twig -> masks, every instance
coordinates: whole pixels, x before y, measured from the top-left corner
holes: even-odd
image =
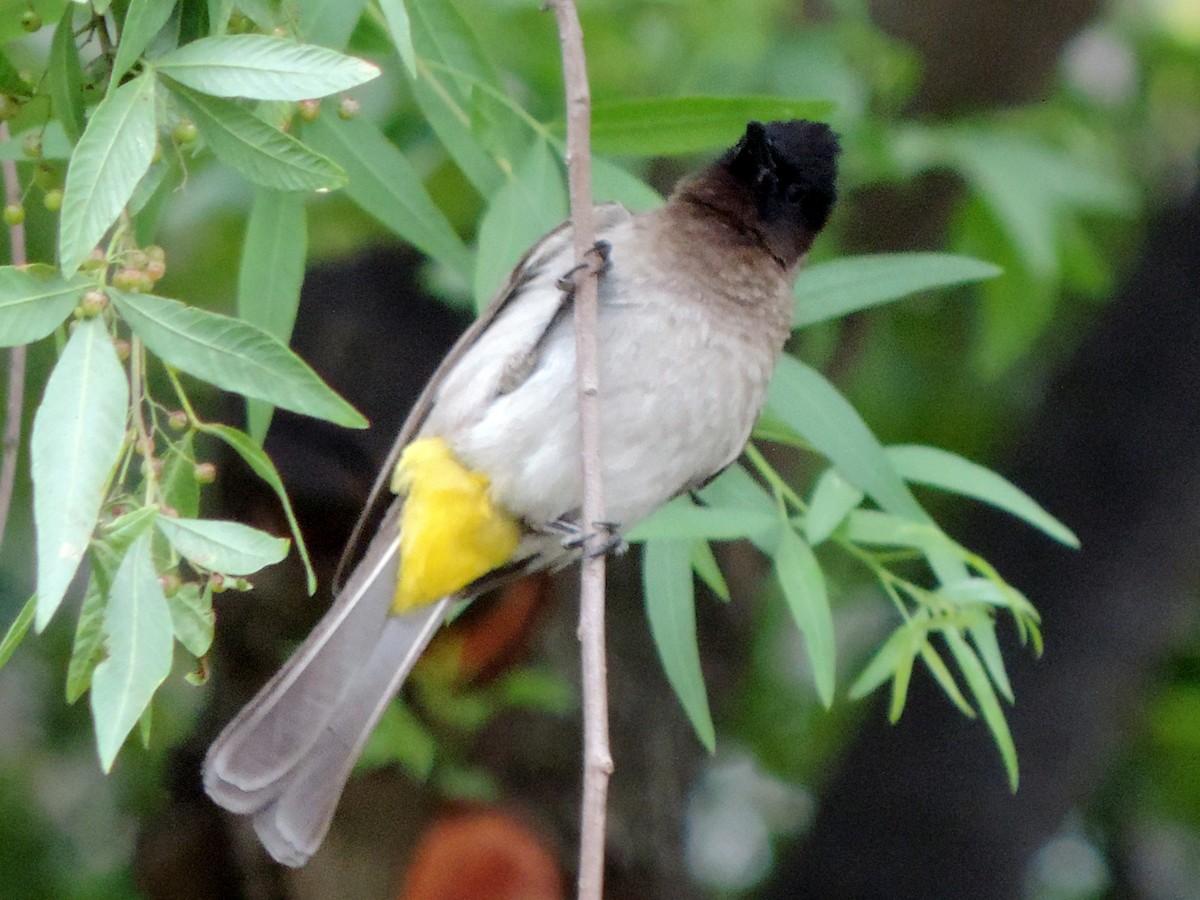
[[[22,345],[10,348],[7,399],[2,441],[0,447],[0,546],[2,546],[9,514],[15,481],[16,466],[20,443],[26,368],[26,347]],[[15,160],[4,160],[2,167],[6,204],[17,204],[21,202],[21,192]],[[10,264],[20,266],[26,263],[25,229],[22,223],[10,227]],[[7,122],[0,122],[0,141],[6,141],[10,138]]]
[[[590,100],[581,26],[573,0],[552,0],[562,49],[567,122],[567,162],[574,249],[578,271],[574,309],[583,493],[581,524],[588,531],[605,520],[601,475],[598,366],[597,361],[597,268],[586,263],[595,243],[590,168]],[[584,761],[578,891],[579,900],[600,900],[603,889],[607,791],[613,763],[609,747],[605,647],[605,561],[602,553],[595,552],[598,535],[589,536],[582,565],[579,637],[581,644],[584,732]]]

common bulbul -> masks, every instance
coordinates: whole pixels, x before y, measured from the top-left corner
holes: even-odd
[[[562,566],[580,555],[581,539],[601,524],[580,522],[581,478],[572,295],[561,282],[573,266],[571,225],[567,222],[541,239],[522,259],[492,304],[452,348],[405,421],[385,472],[395,499],[329,611],[290,659],[224,730],[206,755],[203,783],[212,800],[233,813],[251,815],[260,839],[274,859],[289,866],[303,865],[322,843],[347,779],[369,733],[455,602],[525,572]],[[607,260],[599,276],[598,334],[602,473],[607,517],[629,527],[673,497],[703,485],[738,457],[750,433],[793,319],[792,285],[804,257],[828,218],[836,195],[837,138],[826,125],[800,120],[749,124],[742,139],[717,161],[677,186],[663,208],[634,215],[615,203],[596,207],[597,238]]]

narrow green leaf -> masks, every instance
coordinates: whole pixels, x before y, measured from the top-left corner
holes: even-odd
[[[123,447],[129,401],[128,383],[102,319],[81,320],[48,380],[43,398],[35,416],[31,440],[31,468],[34,491],[34,516],[37,538],[38,632],[44,628],[57,609],[87,547],[103,501],[105,488]]]
[[[768,403],[773,413],[831,461],[847,481],[866,493],[888,512],[919,522],[929,519],[893,468],[878,441],[855,410],[836,388],[818,372],[787,353],[780,358],[768,391]]]
[[[296,10],[300,33],[306,40],[315,41],[330,47],[343,48],[348,43],[365,5],[365,0],[297,0]]]
[[[850,687],[848,697],[852,700],[858,700],[868,695],[892,677],[905,656],[915,657],[919,647],[925,636],[925,630],[907,622],[898,626],[876,651]]]
[[[67,169],[60,220],[59,243],[60,264],[65,276],[72,275],[118,216],[132,195],[138,182],[150,167],[156,144],[155,83],[152,75],[145,74],[117,88],[98,105],[80,139]]]
[[[944,544],[948,539],[933,523],[917,522],[901,517],[871,509],[855,509],[845,519],[845,537],[853,542],[869,546],[898,547],[909,547],[923,551],[935,544]]]
[[[258,186],[287,191],[322,191],[335,189],[345,184],[347,175],[335,163],[309,149],[290,135],[279,130],[235,102],[194,92],[179,84],[171,84],[171,92],[181,107],[195,122],[205,140],[220,159]]]
[[[969,626],[967,630],[995,686],[1009,703],[1015,703],[1015,696],[1007,674],[995,629],[995,623],[989,616],[982,616],[977,623]]]
[[[63,278],[58,270],[46,265],[36,264],[23,267],[0,266],[0,346],[17,346],[38,340],[49,334],[70,315],[81,295],[93,283],[82,277]]]
[[[202,519],[173,518],[164,516],[157,519],[157,526],[178,552],[196,566],[203,569],[238,576],[250,575],[266,566],[275,564],[285,558],[290,542],[237,522]]]
[[[887,459],[905,480],[935,487],[975,498],[1005,511],[1027,522],[1063,544],[1076,548],[1080,546],[1079,539],[1070,529],[1040,506],[1034,499],[997,473],[949,451],[922,445],[895,445],[886,450]]]
[[[558,161],[543,140],[536,140],[512,177],[491,198],[479,226],[474,285],[474,291],[477,309],[484,309],[506,282],[508,275],[527,249],[539,238],[560,224],[567,215],[567,195]]]
[[[126,513],[104,526],[100,536],[104,545],[114,554],[114,559],[120,560],[133,542],[138,538],[152,525],[160,513],[156,506],[145,506]],[[108,574],[112,574],[111,569]]]
[[[1019,771],[1016,750],[1001,706],[981,662],[964,638],[956,629],[947,628],[942,633],[967,683],[992,734],[1007,771],[1011,790],[1016,791],[1019,781]]]
[[[927,667],[946,695],[963,714],[969,718],[976,718],[976,713],[962,693],[945,663],[938,654],[932,645],[927,641],[920,646],[920,654]]]
[[[223,389],[270,402],[275,405],[351,428],[365,428],[368,422],[354,408],[329,387],[302,360],[278,340],[255,327],[233,318],[186,306],[178,301],[147,294],[138,294],[112,289],[110,293],[121,315],[151,351],[171,365]]]
[[[236,5],[235,0],[206,0],[207,14],[210,32],[215,35],[222,35],[227,32],[229,20]]]
[[[79,143],[85,127],[82,71],[73,31],[73,17],[76,7],[75,3],[68,3],[56,28],[47,65],[47,84],[55,117],[62,127],[71,144]]]
[[[165,503],[173,509],[180,517],[195,518],[199,512],[200,488],[195,476],[195,461],[193,449],[193,434],[189,431],[179,440],[170,446],[165,455],[163,471],[160,482]]]
[[[110,84],[115,86],[145,52],[151,41],[169,20],[176,5],[175,0],[130,0],[124,21],[110,78]]]
[[[729,602],[731,598],[731,593],[718,564],[710,544],[706,540],[700,539],[694,542],[692,546],[691,564],[694,571],[701,579],[722,601]]]
[[[109,584],[115,572],[109,572],[106,578],[94,567],[85,592],[78,620],[66,678],[65,693],[67,702],[72,705],[90,688],[94,670],[104,658],[104,631],[103,626],[109,598]]]
[[[110,771],[119,749],[148,706],[154,693],[170,672],[174,639],[169,609],[152,562],[149,535],[142,535],[127,552],[114,578],[104,625],[108,655],[93,672],[90,697],[101,767],[106,772]]]
[[[663,197],[653,188],[644,181],[620,166],[601,157],[592,157],[593,196],[597,203],[610,202],[619,202],[632,212],[640,212],[655,209],[663,205]]]
[[[317,148],[341,164],[349,178],[344,191],[359,206],[398,236],[458,273],[465,275],[471,271],[471,257],[464,244],[430,196],[416,171],[405,156],[364,116],[347,121],[322,115],[317,120],[304,126],[304,136]]]
[[[667,677],[688,716],[701,743],[712,753],[715,749],[715,730],[709,709],[697,643],[694,601],[694,588],[690,559],[690,544],[685,541],[664,540],[648,542],[643,557],[643,577],[646,608],[652,635]]]
[[[290,101],[320,98],[346,90],[376,78],[381,71],[374,64],[313,44],[303,44],[270,35],[242,34],[205,37],[187,44],[155,60],[154,65],[158,71],[195,90],[211,96]]]
[[[206,586],[203,590],[196,583],[185,583],[173,594],[166,598],[175,637],[189,653],[198,658],[208,653],[214,637],[215,614],[212,607],[211,590]]]
[[[775,572],[792,617],[801,631],[813,671],[818,696],[826,709],[832,705],[835,687],[836,667],[836,644],[833,619],[828,599],[824,576],[812,550],[801,537],[785,525],[780,531],[779,542],[774,555]]]
[[[404,0],[379,0],[379,5],[386,21],[396,49],[411,77],[417,78],[416,52],[413,44],[410,21]]]
[[[517,153],[524,147],[514,147],[506,161],[498,159],[484,147],[490,143],[472,131],[472,94],[474,90],[494,90],[505,96],[498,74],[487,59],[482,46],[466,21],[453,5],[442,0],[409,0],[408,5],[412,38],[419,63],[419,75],[413,83],[414,95],[421,110],[436,135],[466,177],[483,197],[489,197],[503,185],[506,171],[512,171]],[[483,127],[484,123],[476,119],[474,126]]]
[[[37,599],[35,594],[26,602],[0,641],[0,670],[4,667],[26,635],[33,621],[37,605]]]
[[[832,111],[832,103],[821,100],[801,100],[764,96],[683,96],[639,99],[597,103],[592,106],[592,147],[598,153],[625,156],[667,156],[711,151],[730,147],[743,136],[748,120],[767,121],[798,118],[821,119]]]
[[[734,507],[698,506],[685,496],[671,501],[629,531],[626,537],[631,542],[665,539],[679,539],[736,540],[751,535],[762,535],[773,531],[778,525],[779,520],[776,512]]]
[[[282,506],[298,551],[306,570],[308,590],[311,595],[316,589],[316,578],[303,537],[282,481],[274,465],[262,449],[243,433],[227,426],[216,424],[206,424],[199,430],[219,438],[231,447],[263,481],[267,483],[276,494]]]
[[[914,664],[919,646],[916,646],[913,652],[902,657],[897,663],[892,682],[892,687],[888,715],[889,721],[893,724],[898,722],[905,707]],[[926,639],[924,635],[917,641],[918,645]]]
[[[28,159],[24,151],[25,141],[30,134],[36,134],[40,136],[42,144],[42,160],[68,160],[73,150],[73,144],[68,138],[61,123],[56,119],[45,124],[27,128],[15,134],[8,140],[0,143],[0,160],[7,160],[23,162]]]
[[[360,771],[368,771],[395,763],[400,765],[404,771],[419,782],[424,782],[431,774],[438,755],[438,742],[423,721],[411,712],[403,702],[393,702],[387,706],[365,746],[355,768]]]
[[[0,91],[11,96],[22,97],[30,97],[33,93],[34,89],[22,76],[5,53],[0,52]]]
[[[828,468],[818,479],[814,487],[804,525],[805,536],[811,546],[816,546],[826,540],[845,519],[848,514],[860,504],[864,496],[863,492],[845,480],[835,468]]]
[[[803,270],[795,283],[796,312],[792,327],[798,328],[897,300],[919,292],[994,278],[1003,272],[998,266],[968,257],[939,253],[900,253],[850,257],[824,262]]]
[[[307,225],[305,200],[301,194],[260,189],[256,192],[247,223],[238,278],[237,309],[240,318],[261,328],[285,344],[289,344],[299,304],[307,250]],[[250,400],[248,404],[248,431],[253,440],[263,443],[274,407],[261,401]]]

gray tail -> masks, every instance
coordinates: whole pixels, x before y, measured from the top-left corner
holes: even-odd
[[[234,813],[252,815],[254,828],[268,851],[280,864],[302,866],[322,842],[347,779],[369,734],[448,613],[449,598],[400,616],[388,615],[397,575],[397,536],[373,546],[327,614],[290,659],[230,723],[209,749],[203,768],[205,790],[217,804]]]

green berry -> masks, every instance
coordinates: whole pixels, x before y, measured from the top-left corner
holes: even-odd
[[[42,157],[43,149],[42,137],[40,133],[35,131],[26,134],[22,141],[22,152],[26,157],[34,159]]]
[[[168,423],[171,428],[176,431],[180,431],[187,427],[189,422],[187,414],[182,410],[173,410],[168,417]]]
[[[58,212],[61,208],[63,200],[63,189],[55,188],[45,192],[43,199],[43,204],[46,210],[52,213]]]
[[[339,117],[344,120],[349,120],[355,118],[359,113],[361,108],[359,102],[355,99],[351,97],[343,97],[339,103],[338,112]]]
[[[79,315],[84,318],[91,318],[101,313],[109,305],[109,299],[107,294],[101,290],[89,290],[84,294],[82,299],[78,308]]]
[[[194,122],[189,119],[182,119],[173,127],[172,136],[176,143],[183,145],[187,145],[195,142],[198,136],[198,129]]]
[[[5,205],[3,215],[4,221],[10,226],[16,226],[22,224],[25,219],[25,210],[24,206],[18,203]]]
[[[216,466],[210,462],[197,463],[194,470],[194,478],[198,483],[205,484],[209,484],[214,482],[216,478],[217,472]]]
[[[37,31],[42,27],[43,21],[39,13],[31,7],[22,13],[20,20],[22,28],[27,32],[32,33]]]

